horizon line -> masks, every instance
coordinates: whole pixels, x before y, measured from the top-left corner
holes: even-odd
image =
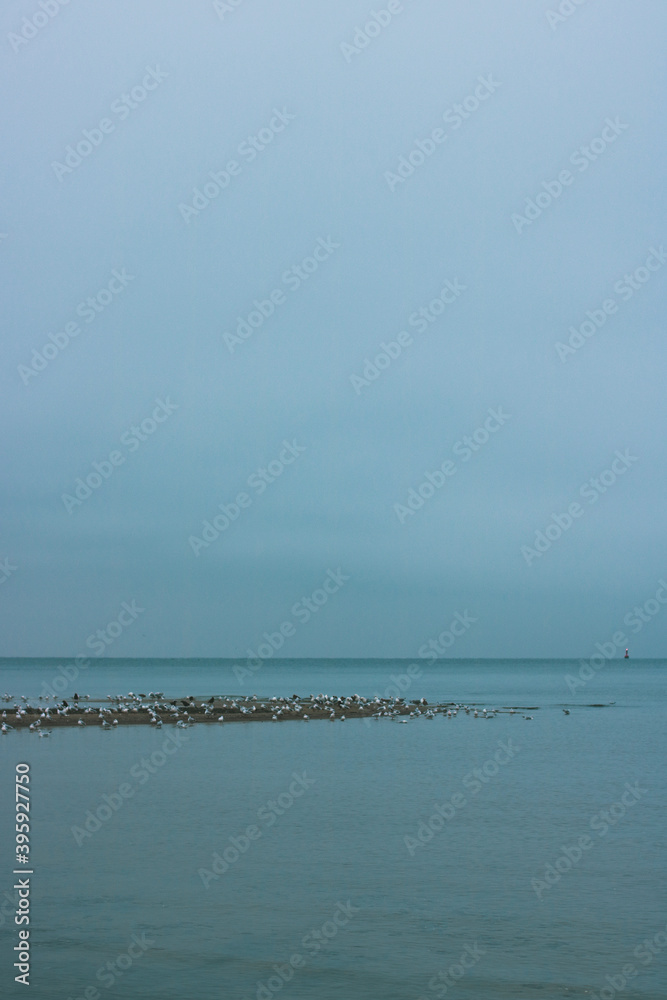
[[[374,657],[350,656],[325,657],[321,656],[302,656],[300,657],[272,657],[262,660],[263,664],[274,662],[310,661],[314,660],[335,662],[343,660],[373,661],[384,662],[388,660],[397,661],[414,661],[426,664],[437,662],[470,662],[507,660],[512,661],[542,661],[547,662],[555,660],[564,661],[592,658],[583,656],[525,656],[521,657],[501,656],[466,657],[437,657],[436,659],[420,657],[378,656]],[[213,662],[247,660],[248,656],[151,656],[97,657],[92,656],[83,658],[108,662],[121,662],[129,660],[152,661],[165,661],[200,660]],[[0,662],[7,660],[39,660],[82,659],[82,653],[59,655],[0,655]],[[667,659],[664,655],[663,656],[627,657],[635,661]],[[626,660],[623,655],[607,659],[607,662]]]

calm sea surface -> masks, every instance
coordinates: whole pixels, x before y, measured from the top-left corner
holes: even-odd
[[[168,696],[246,693],[262,696],[318,693],[376,695],[402,685],[406,697],[525,709],[486,720],[460,713],[453,719],[362,720],[197,726],[181,732],[171,726],[61,729],[45,740],[23,730],[0,739],[0,995],[5,996],[110,998],[304,998],[494,1000],[585,998],[663,1000],[667,995],[667,933],[665,791],[667,661],[612,661],[572,693],[565,678],[578,676],[580,661],[453,661],[422,665],[421,677],[408,678],[409,661],[269,661],[249,679],[235,676],[234,661],[99,660],[67,681],[58,660],[2,660],[0,690],[33,698],[57,681],[62,696],[162,691]],[[22,760],[31,767],[31,986],[14,984],[14,768]]]

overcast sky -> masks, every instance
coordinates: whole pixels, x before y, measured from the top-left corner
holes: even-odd
[[[654,598],[667,574],[665,538],[665,58],[667,11],[662,0],[439,0],[300,2],[177,0],[6,0],[0,13],[2,153],[0,232],[3,307],[0,655],[72,656],[130,604],[105,651],[110,656],[241,656],[284,628],[280,656],[416,656],[423,644],[447,631],[457,612],[468,621],[443,656],[587,656],[621,630],[636,657],[665,654],[667,608]]]

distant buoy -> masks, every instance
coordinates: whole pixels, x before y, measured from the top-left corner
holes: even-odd
[[[624,658],[627,659],[629,658],[629,651],[626,647],[625,654]]]

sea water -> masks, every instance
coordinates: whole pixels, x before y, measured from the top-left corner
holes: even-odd
[[[665,896],[665,661],[611,661],[582,680],[579,661],[458,661],[426,663],[409,673],[410,661],[271,661],[247,676],[233,669],[244,661],[100,660],[79,674],[59,696],[161,691],[167,696],[256,693],[261,697],[309,693],[383,695],[397,685],[406,698],[479,705],[479,717],[461,711],[451,719],[313,721],[173,727],[59,728],[46,740],[24,730],[0,738],[0,989],[3,996],[25,996],[25,987],[14,982],[14,772],[18,761],[31,765],[31,998],[302,998],[504,1000],[616,997],[633,1000],[663,1000],[667,993],[667,908]],[[58,659],[0,662],[0,690],[33,699],[60,675]],[[519,707],[484,720],[481,708]]]

